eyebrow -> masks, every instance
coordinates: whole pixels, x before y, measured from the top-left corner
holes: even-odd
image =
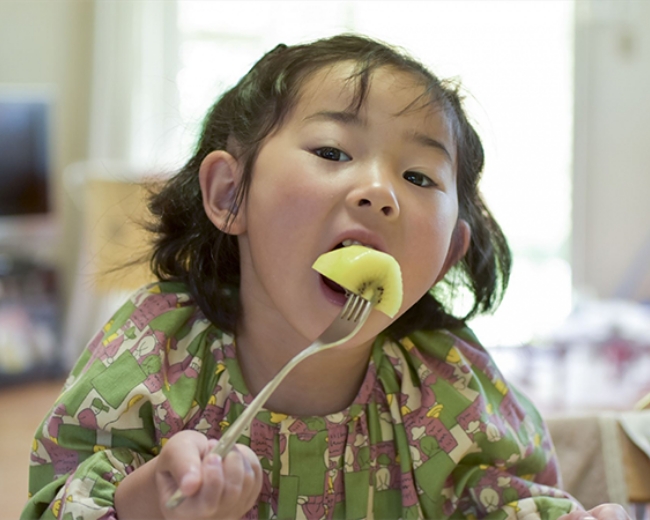
[[[325,110],[314,113],[304,118],[304,121],[317,120],[321,120],[332,121],[355,126],[363,126],[364,122],[357,113],[348,111],[329,111]],[[443,143],[427,135],[417,131],[412,131],[407,133],[407,139],[415,143],[428,148],[433,148],[442,151],[449,160],[453,163],[453,158],[450,152]]]
[[[408,138],[412,141],[417,143],[423,146],[440,150],[446,155],[449,160],[453,163],[453,159],[451,153],[443,143],[424,134],[416,131],[408,132]]]
[[[308,121],[312,119],[332,121],[359,126],[363,125],[363,122],[357,113],[348,111],[329,111],[319,111],[304,118],[304,121]]]

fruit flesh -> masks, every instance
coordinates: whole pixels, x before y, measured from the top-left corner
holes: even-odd
[[[320,256],[312,266],[319,273],[351,292],[359,295],[373,302],[375,308],[392,318],[396,315],[402,304],[402,282],[401,271],[398,263],[391,255],[360,245],[353,245],[331,251]]]

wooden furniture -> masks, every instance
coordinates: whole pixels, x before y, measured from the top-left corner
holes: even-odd
[[[71,367],[87,343],[134,290],[154,280],[147,261],[151,237],[144,227],[148,217],[146,202],[148,191],[145,186],[134,182],[91,177],[83,185],[83,215],[84,221],[78,265],[63,340],[64,366]]]
[[[650,504],[650,460],[647,454],[635,445],[621,427],[620,432],[620,438],[623,450],[623,459],[625,471],[625,479],[627,484],[629,501],[633,503],[639,503]]]
[[[605,502],[612,502],[634,507],[634,504],[650,505],[650,458],[630,438],[621,425],[622,413],[610,413],[556,416],[546,420],[553,440],[560,464],[565,489],[575,497],[588,509]]]
[[[148,268],[148,254],[151,236],[144,227],[148,219],[146,200],[148,192],[145,186],[131,182],[95,179],[88,182],[85,200],[86,204],[85,245],[88,249],[88,264],[83,266],[93,278],[97,290],[104,292],[117,289],[126,290],[135,290],[145,283],[154,280]],[[138,262],[125,269],[124,266],[134,262]]]

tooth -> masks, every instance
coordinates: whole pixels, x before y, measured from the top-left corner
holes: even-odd
[[[359,241],[348,239],[347,239],[343,241],[342,244],[345,247],[347,247],[351,245],[364,245],[359,242]]]

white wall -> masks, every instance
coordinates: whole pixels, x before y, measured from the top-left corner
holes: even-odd
[[[22,89],[48,90],[54,94],[53,127],[54,133],[52,150],[54,169],[55,236],[51,238],[54,261],[62,268],[63,296],[67,300],[73,272],[76,267],[80,218],[63,187],[62,174],[65,166],[86,157],[87,151],[88,117],[91,70],[93,4],[92,0],[0,0],[0,88],[11,90]],[[44,247],[41,234],[31,226],[21,227],[19,222],[20,234],[18,241],[34,243],[21,245],[35,250]],[[6,235],[13,235],[4,221],[0,226],[0,238],[6,239]],[[16,236],[10,236],[8,240],[16,242]]]
[[[577,5],[576,62],[576,94],[573,256],[574,282],[577,287],[602,297],[625,296],[650,301],[650,2],[643,0],[580,0]]]

